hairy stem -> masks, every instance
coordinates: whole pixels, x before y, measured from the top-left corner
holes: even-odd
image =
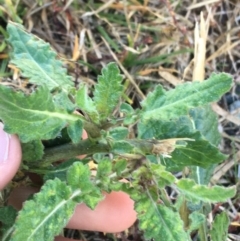
[[[62,160],[68,159],[74,157],[85,154],[89,154],[100,153],[108,152],[111,150],[110,149],[109,145],[100,143],[94,143],[88,139],[84,140],[79,143],[75,145],[71,143],[69,143],[49,148],[47,148],[43,151],[45,152],[43,156],[42,160],[40,160],[41,166],[47,166],[57,161]]]
[[[45,167],[55,162],[60,160],[64,160],[75,157],[81,155],[85,155],[83,154],[89,155],[97,153],[107,153],[111,152],[111,145],[107,143],[100,143],[94,142],[89,139],[79,142],[81,143],[75,144],[69,143],[45,149],[43,158],[37,163],[41,163],[41,167]],[[134,139],[132,140],[128,140],[129,143],[135,147],[136,151],[135,153],[125,153],[126,158],[131,159],[141,158],[142,155],[148,154],[152,154],[154,149],[154,153],[156,154],[155,149],[156,149],[156,145],[158,145],[158,141],[156,140],[142,140]]]

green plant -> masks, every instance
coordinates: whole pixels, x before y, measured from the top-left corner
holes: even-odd
[[[218,216],[210,233],[205,216],[209,211],[209,204],[217,202],[223,202],[235,195],[235,187],[208,186],[211,171],[215,165],[226,158],[216,147],[220,139],[217,129],[217,118],[208,104],[217,100],[230,89],[232,81],[230,75],[224,73],[211,75],[206,81],[187,83],[177,86],[174,90],[166,91],[159,85],[141,103],[141,109],[133,109],[128,103],[121,103],[119,111],[125,116],[113,115],[113,111],[118,108],[123,92],[122,77],[116,63],[110,63],[103,69],[93,92],[93,98],[89,98],[87,86],[82,84],[77,90],[70,77],[48,44],[25,31],[21,25],[9,22],[7,30],[10,36],[9,42],[12,47],[11,63],[21,70],[21,74],[34,86],[34,92],[26,94],[17,89],[13,89],[5,85],[0,85],[0,118],[4,124],[6,132],[18,134],[22,142],[23,154],[22,169],[43,175],[45,182],[38,194],[24,204],[23,209],[18,213],[10,207],[1,207],[0,218],[2,222],[2,240],[20,241],[25,240],[53,240],[61,231],[71,216],[77,203],[83,202],[93,209],[102,198],[102,191],[108,192],[121,190],[129,194],[135,202],[135,209],[138,214],[139,226],[144,232],[146,239],[177,241],[191,240],[191,233],[198,233],[200,241],[206,240],[209,234],[213,240],[225,240],[229,220],[224,213]],[[87,163],[93,159],[98,163],[97,176],[92,176]],[[170,187],[178,193],[175,202],[168,197],[165,187]],[[129,138],[129,131],[133,126],[137,127],[136,138]],[[180,180],[172,174],[176,171],[183,171],[183,176]],[[82,129],[87,131],[89,138],[81,141]],[[73,157],[82,154],[88,155],[82,162]],[[52,164],[59,160],[67,160],[58,166]],[[123,178],[129,180],[128,184],[119,181]],[[82,114],[76,114],[79,109]],[[185,171],[190,169],[190,175]]]

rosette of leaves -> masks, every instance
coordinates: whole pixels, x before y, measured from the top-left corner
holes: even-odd
[[[73,213],[77,203],[83,202],[93,209],[102,198],[102,191],[126,191],[135,202],[135,209],[138,215],[139,225],[147,239],[175,241],[191,240],[191,232],[201,230],[206,221],[202,208],[205,203],[222,202],[235,195],[235,187],[226,188],[217,186],[209,187],[207,181],[211,174],[207,169],[227,158],[217,148],[219,138],[217,130],[217,119],[208,104],[217,100],[230,89],[232,81],[231,76],[225,73],[213,74],[205,81],[201,82],[184,83],[169,91],[165,91],[161,85],[156,86],[153,92],[149,93],[141,103],[141,109],[136,110],[127,103],[120,103],[123,92],[123,77],[115,63],[110,63],[103,68],[93,92],[92,99],[88,94],[88,86],[82,85],[76,89],[62,62],[58,58],[54,50],[44,41],[29,33],[20,25],[11,22],[8,24],[9,42],[12,50],[11,63],[19,69],[22,76],[35,86],[34,91],[27,93],[0,84],[0,119],[4,124],[5,131],[19,135],[23,149],[23,163],[22,168],[43,175],[45,182],[40,191],[30,200],[25,203],[23,208],[16,216],[16,211],[9,209],[0,209],[0,219],[3,224],[1,240],[21,241],[26,240],[50,241],[60,233]],[[183,170],[186,166],[196,175],[178,180],[173,174],[172,170]],[[93,159],[98,163],[97,174],[93,176],[87,163]],[[168,196],[165,187],[173,188],[178,194],[174,203]],[[132,124],[137,124],[136,138],[129,138],[128,131]],[[215,230],[219,225],[226,232],[218,218],[211,232],[212,237],[217,237]],[[88,155],[81,163],[73,157],[82,154]],[[89,138],[83,141],[81,137],[83,128],[87,131]],[[196,207],[183,215],[182,206]],[[117,107],[125,118],[119,118],[114,111]],[[61,165],[51,165],[59,160],[66,160]],[[120,183],[123,178],[127,179],[129,183]],[[208,233],[199,236],[201,241]],[[4,218],[11,212],[11,219]]]

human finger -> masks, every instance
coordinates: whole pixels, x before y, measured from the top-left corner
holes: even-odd
[[[84,204],[78,204],[75,210],[73,215],[67,225],[68,228],[74,229],[94,231],[99,231],[103,232],[114,233],[123,231],[130,227],[136,220],[136,214],[134,210],[134,203],[126,193],[122,192],[112,192],[109,194],[104,194],[105,196],[104,200],[100,202],[93,211]],[[28,196],[38,191],[39,189],[32,187],[16,187],[12,192],[9,198],[8,204],[11,205],[17,209],[20,210],[24,201],[28,198]]]
[[[21,155],[21,147],[20,142],[17,136],[15,135],[10,135],[6,133],[3,129],[3,125],[0,121],[0,190],[4,188],[12,179],[16,173],[20,165],[22,153]]]

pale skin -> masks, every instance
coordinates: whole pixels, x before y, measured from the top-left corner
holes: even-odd
[[[100,231],[110,233],[114,233],[123,231],[130,227],[136,221],[136,214],[134,210],[134,203],[126,193],[120,192],[113,192],[109,194],[105,194],[105,197],[103,201],[99,203],[95,210],[91,210],[85,204],[79,204],[76,209],[72,217],[67,225],[67,227],[74,229],[97,231]],[[3,130],[3,125],[0,123],[0,191],[9,183],[16,173],[20,165],[21,159],[21,148],[19,140],[16,135],[8,135]],[[30,194],[36,192],[37,188],[27,187],[21,187],[14,190],[9,201],[9,205],[13,205],[18,209],[22,208],[22,204]],[[71,239],[60,237],[56,237],[55,241],[73,241]]]

